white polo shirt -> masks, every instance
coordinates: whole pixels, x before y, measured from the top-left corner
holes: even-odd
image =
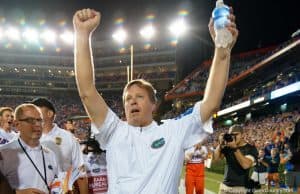
[[[7,143],[15,138],[18,138],[18,133],[17,133],[13,131],[9,132],[10,133],[6,132],[3,128],[0,128],[0,146],[1,144],[5,144]]]
[[[71,165],[74,168],[82,166],[84,163],[83,157],[81,152],[79,143],[77,141],[73,135],[69,132],[65,130],[58,127],[55,123],[54,126],[52,130],[48,133],[47,134],[43,134],[40,140],[41,144],[44,145],[53,151],[56,155],[59,164],[62,170],[63,171],[67,171]]]
[[[48,190],[43,179],[41,177],[31,162],[22,149],[18,142],[18,139],[15,139],[10,142],[0,147],[0,170],[9,183],[13,189],[18,189],[35,188],[48,193]],[[51,150],[43,146],[43,149],[40,145],[34,148],[29,147],[25,142],[20,139],[20,141],[28,154],[31,158],[43,176],[44,178],[44,169],[42,153],[42,149],[44,154],[47,180],[48,186],[54,179],[55,175],[57,175],[59,170],[55,155]]]
[[[105,120],[101,128],[97,128],[93,123],[92,128],[96,138],[100,143],[101,147],[106,150],[109,187],[108,193],[113,194],[177,194],[179,181],[184,158],[184,150],[200,142],[212,132],[211,123],[211,119],[203,126],[200,116],[200,103],[196,103],[191,113],[184,116],[177,120],[167,120],[162,125],[158,125],[154,121],[149,125],[145,127],[134,127],[121,120],[109,109]]]

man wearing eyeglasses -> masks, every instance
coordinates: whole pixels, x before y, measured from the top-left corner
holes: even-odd
[[[16,108],[15,115],[15,126],[20,132],[20,136],[8,143],[0,147],[0,171],[8,182],[12,189],[18,190],[15,193],[50,193],[50,186],[55,177],[58,173],[59,169],[55,155],[51,150],[40,144],[40,140],[42,133],[42,126],[43,122],[42,115],[38,107],[32,104],[22,104]]]
[[[251,167],[254,166],[258,156],[258,152],[255,146],[248,144],[244,139],[244,134],[242,126],[238,125],[234,125],[229,128],[228,133],[221,133],[219,137],[219,144],[215,150],[213,157],[213,162],[221,159],[226,158],[224,177],[223,183],[221,183],[219,190],[219,194],[240,193],[246,193],[250,191],[247,188],[249,184],[249,172]]]
[[[60,128],[54,121],[55,120],[56,112],[55,108],[52,102],[45,98],[37,98],[30,102],[39,107],[42,113],[44,121],[41,140],[42,145],[45,145],[51,149],[55,153],[62,171],[67,171],[71,166],[74,168],[84,168],[84,163],[83,156],[79,144],[71,133],[65,130]],[[80,178],[76,181],[79,187],[80,194],[88,194],[88,183],[85,171],[82,171]]]

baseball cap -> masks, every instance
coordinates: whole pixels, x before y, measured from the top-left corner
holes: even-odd
[[[31,103],[39,107],[45,107],[51,110],[55,113],[56,112],[54,107],[53,103],[49,100],[48,99],[39,97],[40,98],[36,98],[31,101],[28,102]]]

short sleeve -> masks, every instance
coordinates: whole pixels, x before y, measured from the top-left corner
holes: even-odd
[[[200,114],[201,102],[197,102],[192,109],[190,109],[185,113],[183,113],[180,117],[170,121],[168,127],[170,128],[171,132],[175,134],[179,140],[180,141],[182,142],[183,149],[187,149],[200,142],[207,138],[209,134],[213,132],[212,124],[212,120],[211,118],[207,121],[204,123],[202,123]]]
[[[114,112],[110,109],[109,108],[105,119],[103,123],[99,128],[93,123],[91,125],[91,129],[95,136],[96,140],[98,140],[102,149],[106,150],[107,147],[116,131],[118,126],[121,122],[121,121]]]

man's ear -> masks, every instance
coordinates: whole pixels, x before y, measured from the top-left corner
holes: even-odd
[[[50,117],[54,117],[54,112],[52,110],[48,110],[47,113],[47,117],[52,118]]]
[[[157,104],[155,102],[152,106],[152,113],[155,113],[157,110]]]

